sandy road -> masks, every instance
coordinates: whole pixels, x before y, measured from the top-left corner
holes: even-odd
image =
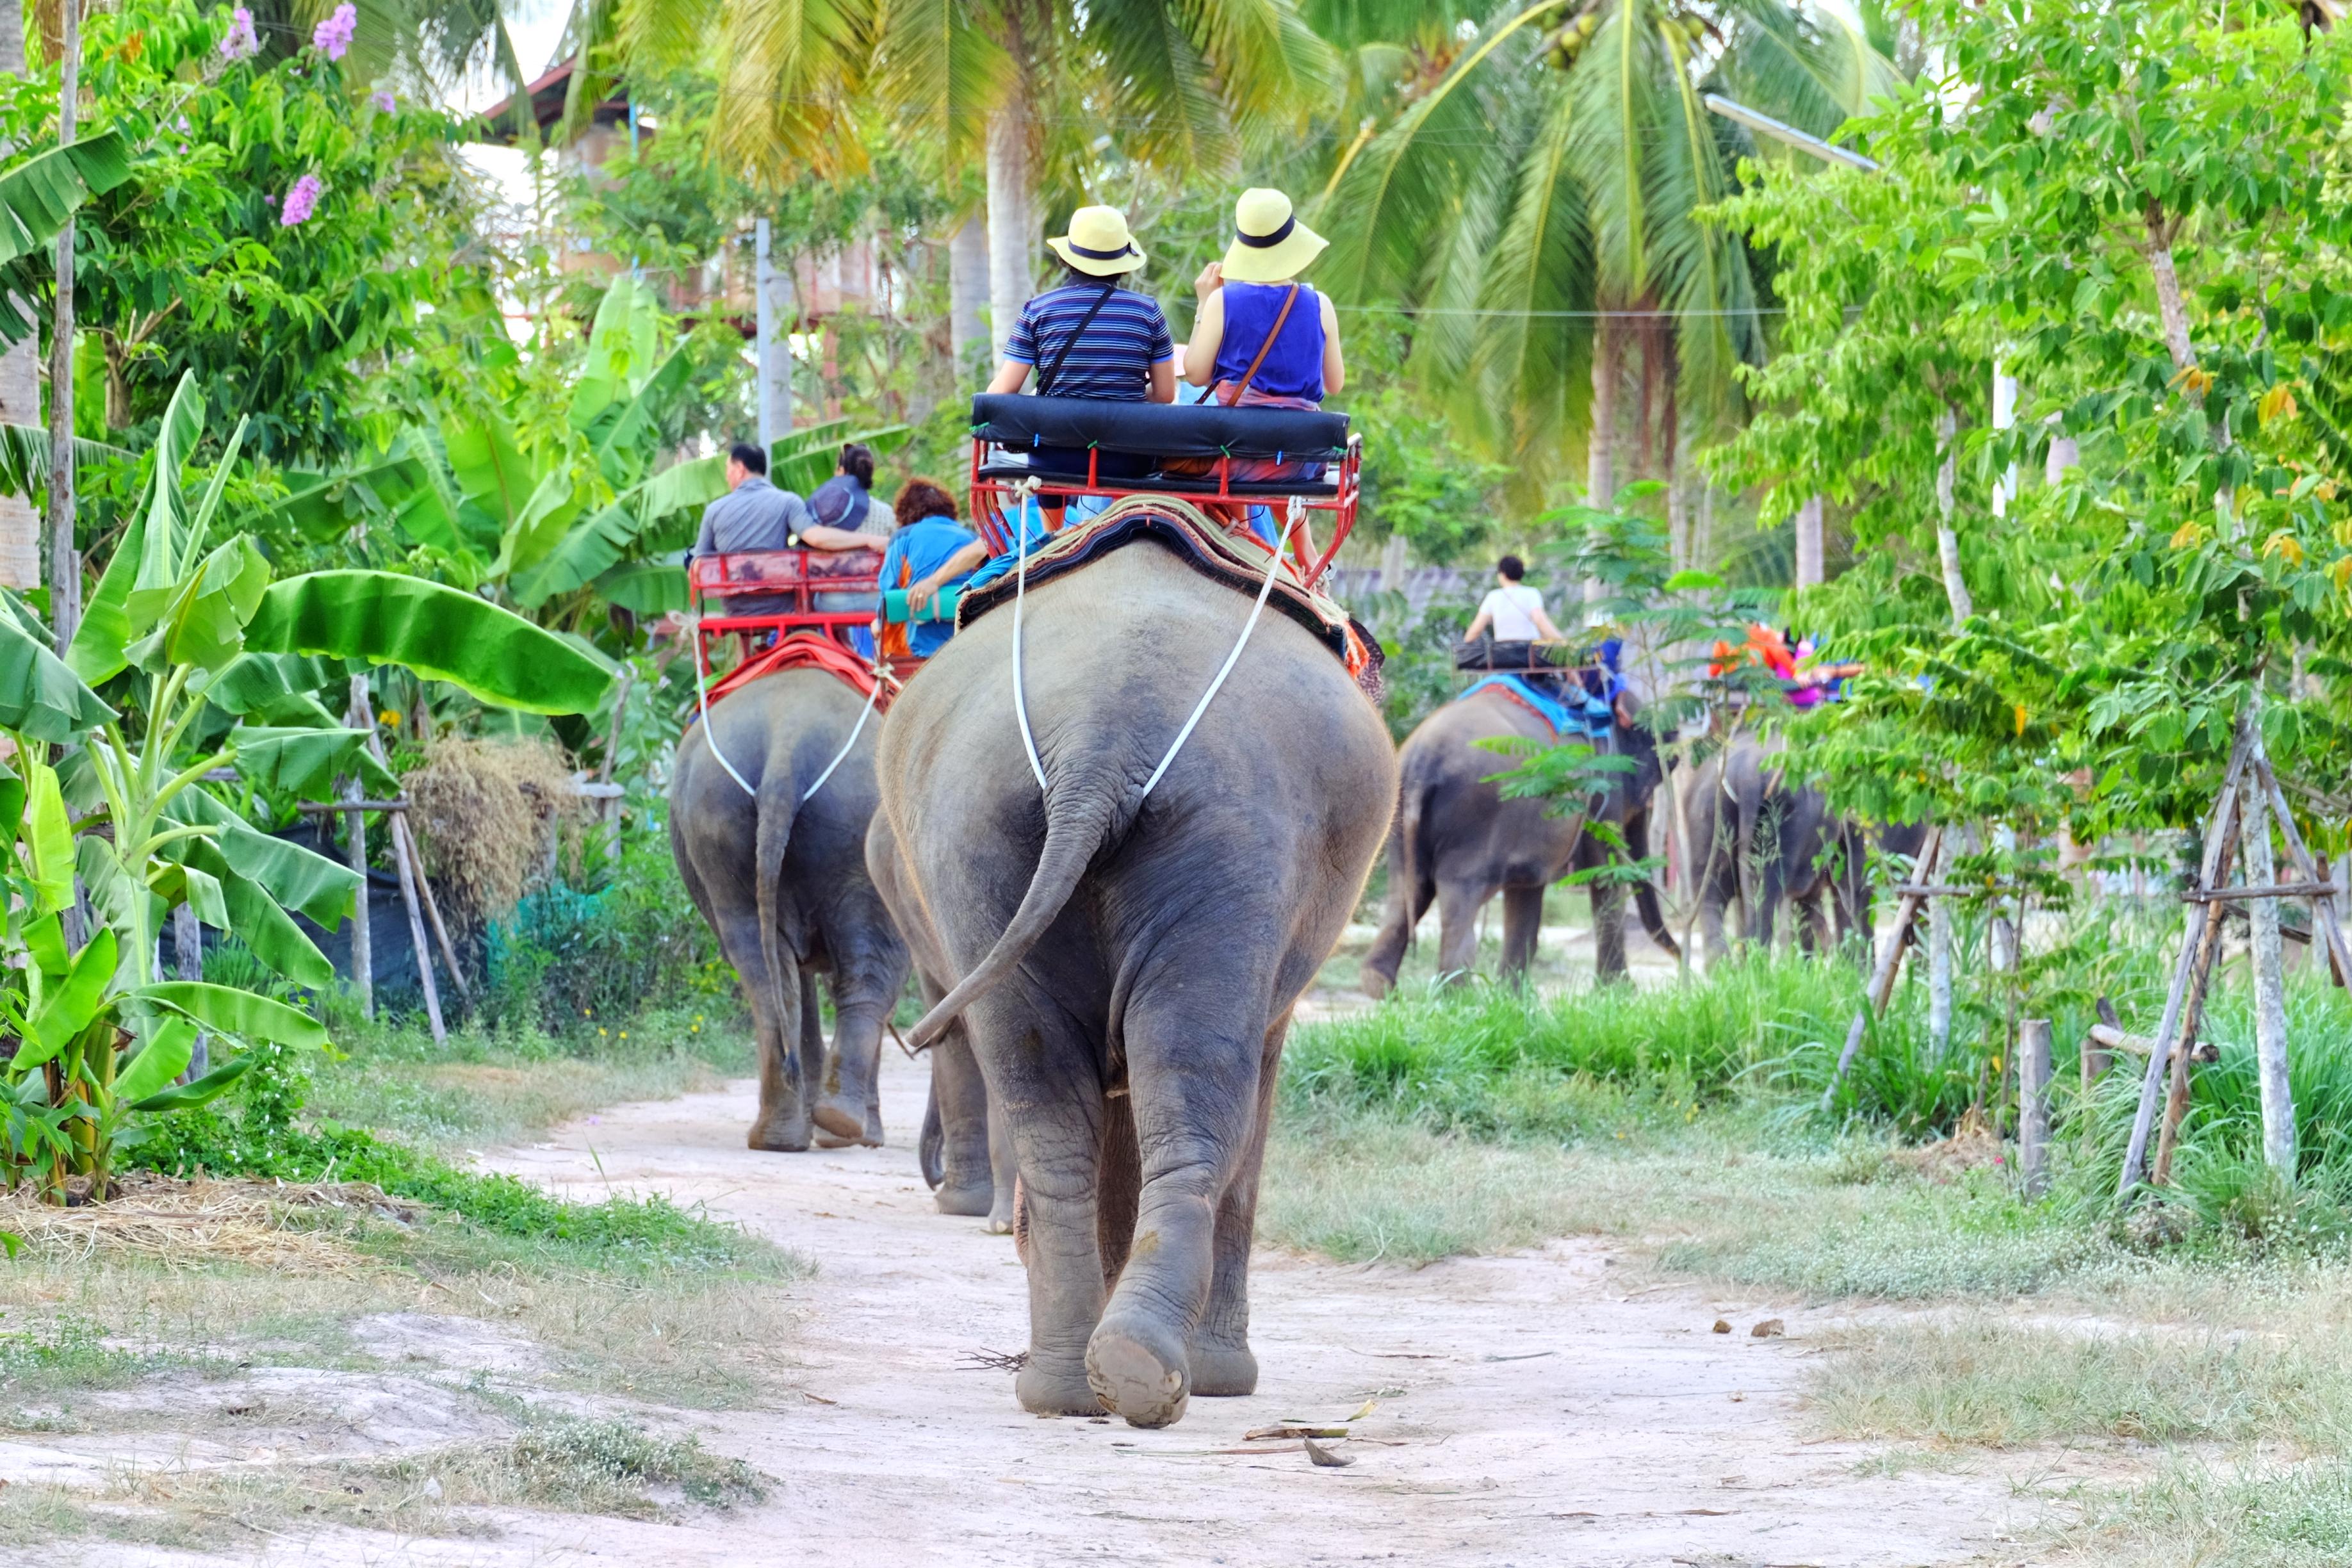
[[[800,1391],[760,1410],[699,1418],[708,1446],[746,1458],[782,1482],[761,1509],[679,1526],[516,1519],[502,1543],[411,1543],[415,1562],[714,1564],[816,1558],[830,1565],[1071,1563],[1277,1564],[1363,1563],[1841,1568],[2022,1561],[2003,1538],[2013,1505],[1996,1481],[1913,1470],[1895,1479],[1863,1473],[1866,1447],[1803,1441],[1797,1412],[1809,1349],[1805,1316],[1788,1311],[1789,1338],[1753,1340],[1746,1330],[1768,1310],[1674,1286],[1629,1292],[1604,1244],[1564,1242],[1536,1255],[1451,1261],[1425,1268],[1349,1268],[1270,1252],[1257,1259],[1253,1307],[1262,1390],[1249,1400],[1198,1400],[1177,1427],[1149,1433],[1108,1421],[1032,1418],[1013,1404],[1010,1373],[971,1366],[971,1353],[1025,1342],[1024,1286],[1009,1241],[934,1212],[908,1147],[920,1115],[924,1073],[892,1051],[883,1093],[896,1147],[782,1156],[742,1148],[751,1087],[609,1110],[490,1163],[583,1199],[614,1191],[657,1191],[732,1219],[820,1261],[796,1354]],[[1344,1418],[1370,1400],[1344,1468],[1317,1468],[1301,1451],[1234,1455],[1246,1431],[1286,1417]],[[1734,1336],[1708,1331],[1719,1310],[1735,1318]]]

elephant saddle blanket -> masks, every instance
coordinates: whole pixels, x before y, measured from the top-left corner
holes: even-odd
[[[1613,724],[1609,703],[1588,696],[1579,685],[1568,684],[1563,690],[1547,689],[1548,679],[1497,672],[1472,684],[1454,700],[1465,700],[1482,692],[1492,691],[1534,712],[1559,736],[1591,739],[1610,733]]]
[[[1027,558],[1026,575],[1030,586],[1076,571],[1124,546],[1147,538],[1158,542],[1198,574],[1255,599],[1265,585],[1272,551],[1243,524],[1228,527],[1181,498],[1132,494],[1094,515],[1066,525]],[[1277,557],[1267,605],[1305,628],[1341,661],[1358,685],[1376,703],[1381,700],[1381,650],[1376,638],[1336,601],[1303,584],[1292,562]],[[1018,574],[1009,571],[983,584],[967,587],[958,610],[959,627],[1015,598]]]
[[[862,697],[874,696],[877,709],[887,708],[898,684],[884,680],[880,693],[876,694],[877,677],[870,664],[835,640],[820,633],[804,631],[786,635],[766,648],[756,651],[710,688],[708,700],[714,703],[729,693],[761,678],[787,669],[806,668],[818,669],[840,679]]]

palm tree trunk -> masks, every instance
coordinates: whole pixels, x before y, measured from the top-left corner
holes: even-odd
[[[950,238],[949,249],[950,280],[950,323],[951,352],[960,377],[976,349],[987,343],[987,322],[983,313],[990,304],[990,265],[989,233],[985,218],[975,214],[966,219]]]
[[[1596,321],[1593,344],[1591,397],[1589,424],[1587,505],[1597,510],[1610,510],[1617,489],[1612,451],[1617,422],[1617,401],[1622,367],[1622,328],[1606,313]],[[1588,578],[1583,584],[1582,596],[1589,605],[1602,597],[1603,586],[1598,578]]]
[[[1820,585],[1824,580],[1823,546],[1823,497],[1816,492],[1800,507],[1794,520],[1795,542],[1794,586],[1802,589]]]
[[[40,567],[40,530],[38,517],[28,496],[0,497],[0,586],[28,588],[38,585]],[[38,342],[37,333],[0,353],[0,423],[36,426],[40,423]],[[22,77],[27,66],[23,9],[20,5],[0,5],[0,73]]]
[[[1025,90],[1017,87],[1008,101],[990,118],[986,142],[987,222],[992,342],[1001,352],[1032,289],[1040,227],[1035,201],[1030,121]]]
[[[80,612],[80,564],[75,546],[75,509],[73,437],[74,281],[75,225],[68,217],[56,241],[55,310],[50,366],[49,425],[51,447],[48,477],[51,623],[58,653],[65,653],[78,627]],[[61,7],[59,142],[66,145],[75,140],[80,0],[65,0]]]

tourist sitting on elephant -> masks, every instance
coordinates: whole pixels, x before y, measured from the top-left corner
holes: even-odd
[[[1199,305],[1185,355],[1185,379],[1194,386],[1211,389],[1223,405],[1318,410],[1325,395],[1344,388],[1345,371],[1336,311],[1329,298],[1296,279],[1328,243],[1297,220],[1289,198],[1277,189],[1245,190],[1236,204],[1234,237],[1223,259],[1208,264],[1194,281]],[[1322,464],[1260,458],[1229,459],[1234,480],[1262,482],[1291,478],[1319,479]],[[1249,521],[1261,538],[1273,544],[1276,539],[1268,508],[1249,508]]]
[[[1558,642],[1565,639],[1547,616],[1541,591],[1525,584],[1526,565],[1517,554],[1504,554],[1496,564],[1496,586],[1486,594],[1465,634],[1465,642],[1475,643],[1490,633],[1497,642]]]
[[[806,503],[812,521],[800,531],[800,542],[812,549],[831,552],[883,547],[895,531],[892,513],[876,504],[870,493],[876,468],[872,447],[854,441],[844,445],[837,459],[835,475],[812,493]]]
[[[962,584],[977,563],[972,552],[983,548],[973,532],[958,523],[956,502],[944,488],[934,481],[918,477],[902,487],[892,507],[898,525],[884,555],[880,579],[885,590],[905,588],[908,592],[908,621],[882,626],[882,651],[917,658],[929,658],[955,634],[952,620],[915,621],[912,616],[928,610],[940,588]]]
[[[688,552],[690,560],[717,555],[771,552],[785,550],[808,523],[806,505],[798,494],[778,489],[768,481],[768,455],[760,445],[740,441],[731,447],[724,471],[729,492],[706,507],[696,542]],[[777,615],[793,606],[792,595],[734,595],[728,596],[719,614],[740,616]]]

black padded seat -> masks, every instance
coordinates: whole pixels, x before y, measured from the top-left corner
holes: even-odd
[[[1171,405],[1034,396],[1017,394],[982,394],[972,399],[971,422],[974,438],[1022,451],[1035,447],[1085,448],[1159,457],[1243,457],[1334,462],[1345,456],[1349,421],[1345,414],[1264,407],[1227,407],[1221,405]]]
[[[1216,476],[1172,475],[1155,473],[1138,479],[1105,479],[1099,481],[1104,489],[1162,491],[1178,494],[1217,496],[1220,490]],[[1336,498],[1339,490],[1336,482],[1298,479],[1234,481],[1225,493],[1234,497],[1252,498],[1301,496],[1314,498]],[[1032,471],[1026,464],[999,459],[983,464],[978,474],[982,480],[1012,482],[1029,477]],[[1082,489],[1087,482],[1083,476],[1054,475],[1047,477],[1060,489]]]

